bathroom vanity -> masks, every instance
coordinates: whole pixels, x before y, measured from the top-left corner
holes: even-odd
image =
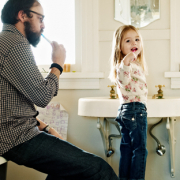
[[[110,133],[109,127],[109,123],[112,123],[118,126],[117,122],[114,121],[115,116],[116,118],[118,108],[120,104],[119,99],[111,99],[108,97],[87,97],[83,98],[80,98],[78,104],[78,115],[80,116],[97,117],[97,127],[100,131],[103,142],[105,153],[106,155],[109,147],[109,142],[108,138]],[[168,130],[169,136],[170,151],[171,165],[171,177],[175,177],[175,155],[174,151],[175,143],[174,130],[174,126],[176,121],[176,117],[180,117],[180,97],[164,97],[164,99],[152,99],[152,97],[148,97],[147,106],[148,120],[148,124],[154,124],[160,121],[161,117],[162,118],[166,119],[167,123],[166,124],[166,129]],[[109,164],[111,163],[111,158],[109,157],[106,159]],[[103,121],[100,121],[100,117],[102,119],[103,117]]]

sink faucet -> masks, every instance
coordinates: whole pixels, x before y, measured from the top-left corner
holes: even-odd
[[[159,85],[154,87],[159,87],[158,94],[154,94],[152,97],[152,99],[157,99],[155,98],[159,99],[163,99],[163,92],[161,88],[166,86],[164,85]]]
[[[108,85],[108,87],[111,87],[110,94],[110,98],[112,99],[116,99],[117,97],[117,96],[114,89],[113,88],[117,86],[114,85]]]

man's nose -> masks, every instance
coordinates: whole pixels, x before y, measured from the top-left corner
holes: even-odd
[[[41,29],[45,29],[45,25],[44,22],[42,22],[41,27]]]

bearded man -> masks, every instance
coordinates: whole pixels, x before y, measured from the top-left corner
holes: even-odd
[[[43,22],[44,14],[41,4],[36,0],[8,0],[2,10],[1,19],[3,23],[3,29],[0,35],[0,155],[9,161],[10,160],[20,165],[24,165],[28,167],[33,168],[41,172],[48,174],[46,180],[86,180],[118,180],[118,178],[110,166],[101,158],[80,149],[68,142],[63,140],[61,136],[52,128],[37,118],[38,113],[34,105],[41,107],[45,107],[58,92],[59,84],[59,77],[63,70],[66,54],[64,47],[56,42],[52,42],[52,61],[50,73],[44,79],[39,71],[34,58],[30,45],[36,46],[39,43],[42,31],[45,27]]]

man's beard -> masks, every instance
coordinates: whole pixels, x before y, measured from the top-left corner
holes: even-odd
[[[41,34],[43,31],[42,29],[39,33],[35,32],[32,31],[32,27],[30,22],[26,21],[25,23],[24,21],[25,31],[26,37],[30,44],[34,46],[35,48],[36,46],[40,41]]]

